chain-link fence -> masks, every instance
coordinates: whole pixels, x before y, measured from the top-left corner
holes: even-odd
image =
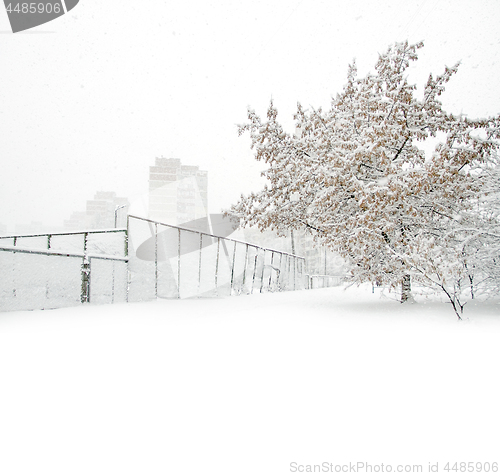
[[[72,306],[81,303],[108,303],[126,301],[128,267],[127,230],[100,230],[82,232],[8,236],[0,238],[0,311],[54,308]]]
[[[144,301],[160,298],[181,298],[211,296],[222,296],[318,288],[338,285],[343,281],[341,276],[306,275],[305,259],[295,255],[200,231],[174,226],[135,216],[129,216],[126,230],[98,230],[79,232],[0,237],[0,311],[66,307],[88,302],[99,304],[128,301]]]

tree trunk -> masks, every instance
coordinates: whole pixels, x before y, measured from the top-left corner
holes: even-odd
[[[474,299],[474,287],[473,276],[469,275],[470,286],[471,298],[472,299]]]
[[[409,274],[403,276],[403,278],[401,286],[401,301],[402,303],[406,302],[410,299],[411,295],[411,278]]]

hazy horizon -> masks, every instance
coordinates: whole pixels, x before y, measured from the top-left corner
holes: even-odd
[[[246,136],[238,137],[236,124],[245,122],[248,105],[264,116],[271,97],[278,109],[281,121],[291,129],[297,100],[307,107],[328,107],[330,97],[340,91],[345,81],[348,64],[356,57],[360,77],[372,70],[379,54],[395,41],[426,42],[411,70],[409,79],[422,87],[430,72],[440,74],[446,66],[462,61],[457,75],[451,80],[441,100],[448,111],[482,118],[500,112],[500,97],[490,85],[500,74],[499,33],[496,23],[500,13],[500,3],[493,1],[418,1],[407,4],[397,0],[374,3],[366,1],[298,1],[266,0],[238,6],[226,0],[210,4],[168,4],[159,0],[126,6],[116,0],[98,4],[81,1],[71,12],[32,31],[51,34],[1,34],[3,64],[0,94],[2,107],[2,169],[0,191],[0,223],[13,230],[15,225],[36,221],[59,227],[74,211],[85,210],[85,203],[98,191],[114,191],[134,202],[147,194],[149,167],[158,156],[181,158],[183,164],[196,165],[208,172],[209,211],[216,213],[238,200],[240,194],[261,188],[263,164],[255,161]],[[7,15],[4,9],[0,16],[0,31],[10,30]]]

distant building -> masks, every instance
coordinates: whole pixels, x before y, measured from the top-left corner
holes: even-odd
[[[93,200],[88,200],[86,206],[86,213],[91,219],[91,227],[95,229],[103,228],[126,227],[126,209],[129,205],[128,199],[124,197],[117,197],[115,192],[103,192],[101,191],[96,193]]]
[[[15,224],[15,235],[26,235],[42,233],[46,232],[49,228],[41,222],[32,221],[31,223],[27,224]]]
[[[89,220],[87,215],[85,211],[78,211],[72,213],[69,219],[63,221],[63,225],[66,230],[76,231],[79,230],[84,230],[89,228]]]
[[[208,203],[208,175],[207,171],[200,170],[198,166],[182,165],[179,158],[156,158],[154,166],[150,166],[149,179],[149,218],[172,225],[182,224],[207,215]]]
[[[128,199],[124,197],[117,197],[115,192],[104,191],[100,191],[95,194],[94,199],[86,201],[86,211],[81,211],[73,212],[69,219],[64,221],[64,229],[74,231],[92,229],[106,229],[115,227],[120,228],[126,227],[126,223],[127,209],[129,205]]]

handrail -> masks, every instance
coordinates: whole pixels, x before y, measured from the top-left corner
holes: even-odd
[[[215,235],[198,230],[181,227],[160,222],[154,220],[136,216],[132,215],[129,215],[130,218],[146,221],[152,223],[154,223],[183,231],[200,234],[214,238],[218,238],[249,246],[271,252],[279,253],[293,257],[298,259],[305,260],[305,258],[294,254],[283,251],[267,248],[257,245],[239,240],[236,240],[231,238]]]
[[[16,253],[36,254],[41,255],[59,256],[81,258],[113,260],[120,261],[128,262],[129,258],[125,257],[98,254],[70,253],[58,251],[46,250],[26,249],[15,247],[0,246],[0,251],[10,251]]]
[[[122,228],[118,229],[114,228],[112,229],[107,229],[89,230],[70,232],[55,232],[43,233],[20,235],[15,235],[1,236],[0,234],[0,239],[28,238],[36,237],[53,236],[65,236],[85,234],[104,233],[127,232],[127,228]]]

